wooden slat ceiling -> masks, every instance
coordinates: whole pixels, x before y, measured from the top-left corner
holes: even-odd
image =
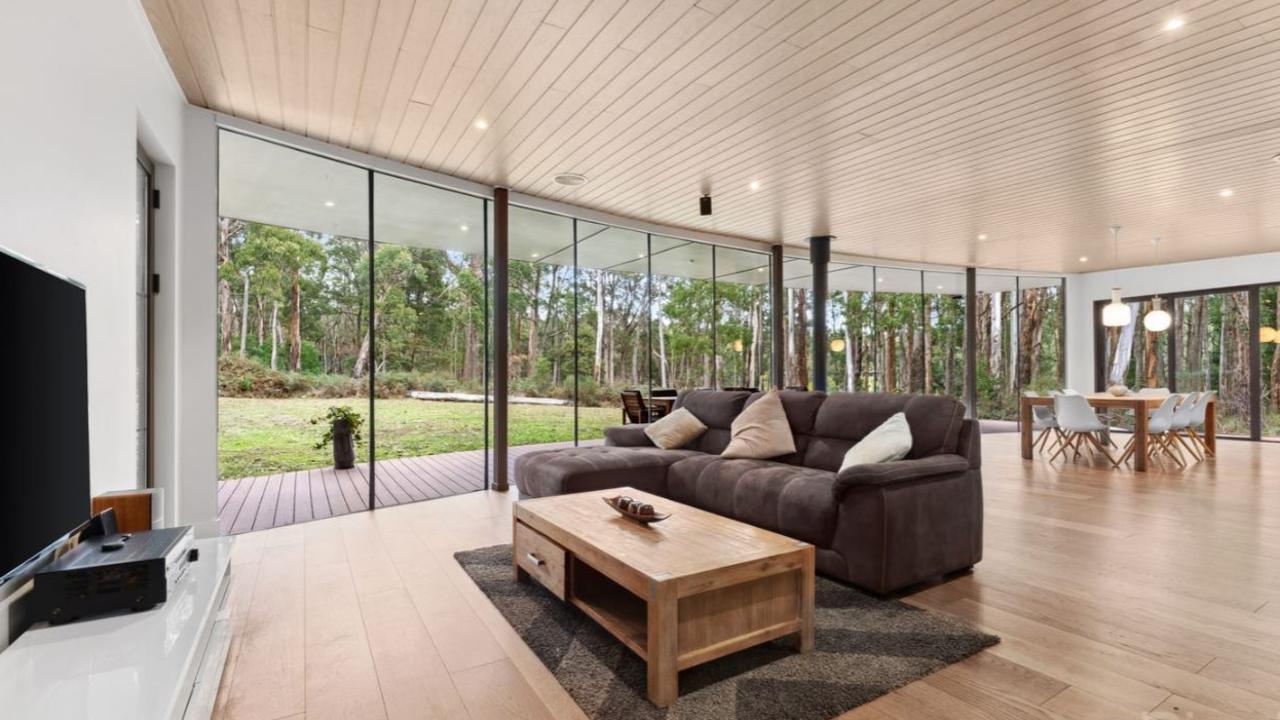
[[[787,0],[142,0],[187,99],[194,104],[410,164],[596,209],[668,224],[796,245],[812,234],[835,234],[835,251],[897,260],[1047,271],[1080,271],[1152,263],[1152,236],[1161,236],[1161,262],[1280,250],[1280,85],[1280,4],[1274,0],[1037,0],[872,1]],[[565,171],[585,174],[590,182],[575,189],[552,180]],[[696,198],[706,189],[714,195],[715,215],[700,218]],[[1114,222],[1125,225],[1116,259],[1106,227]]]

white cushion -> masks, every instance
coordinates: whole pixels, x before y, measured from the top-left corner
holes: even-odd
[[[650,424],[644,428],[644,432],[657,447],[664,449],[674,449],[681,448],[701,435],[708,428],[699,419],[686,409],[680,408]]]
[[[848,450],[840,467],[840,471],[856,465],[876,463],[899,460],[905,457],[909,453],[913,442],[909,426],[904,414],[900,412],[892,416]]]
[[[731,440],[720,457],[729,458],[767,459],[795,453],[795,446],[788,420],[778,392],[774,389],[749,406],[732,421],[731,428]]]

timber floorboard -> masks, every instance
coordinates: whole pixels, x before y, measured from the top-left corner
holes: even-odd
[[[842,720],[900,720],[906,718],[1227,719],[1274,720],[1280,716],[1280,444],[1221,441],[1218,457],[1183,469],[1156,464],[1149,473],[1107,470],[1100,463],[1021,460],[1016,433],[983,435],[984,486],[987,511],[984,558],[974,572],[905,596],[908,603],[958,616],[1003,638],[1002,643],[846,714]],[[580,718],[584,715],[451,557],[458,550],[511,541],[510,493],[472,492],[240,535],[233,553],[232,616],[235,634],[215,713],[216,718],[323,718],[348,713],[361,718]],[[229,488],[222,507],[261,516],[265,486],[255,499],[253,489]],[[453,479],[464,477],[452,462],[445,471]],[[310,498],[320,500],[313,471]]]

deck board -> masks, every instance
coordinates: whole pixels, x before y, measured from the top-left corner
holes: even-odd
[[[225,534],[236,534],[267,529],[364,510],[367,503],[369,467],[367,462],[348,470],[337,470],[327,467],[220,481],[218,491],[221,531]],[[375,507],[386,507],[468,493],[484,488],[485,450],[471,450],[427,456],[378,460]],[[531,451],[571,447],[573,443],[551,443],[510,448],[508,466],[512,468],[517,457]],[[586,441],[583,445],[599,444],[600,441]]]

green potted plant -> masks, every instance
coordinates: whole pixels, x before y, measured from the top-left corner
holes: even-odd
[[[348,406],[330,406],[326,414],[310,419],[313,425],[324,424],[326,429],[321,439],[314,447],[321,450],[332,441],[334,469],[348,469],[354,467],[355,457],[354,443],[361,439],[360,429],[363,423],[363,417]]]

